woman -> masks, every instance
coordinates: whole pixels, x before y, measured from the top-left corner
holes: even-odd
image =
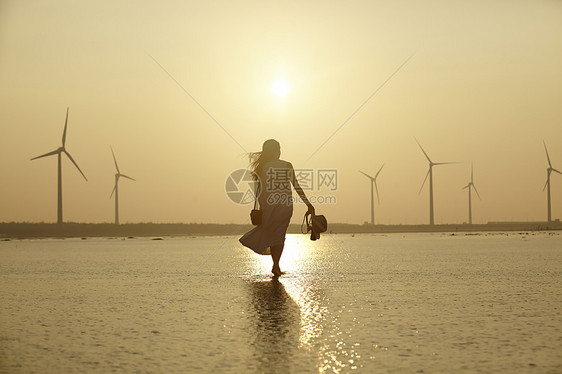
[[[280,160],[280,145],[275,139],[270,139],[264,142],[261,152],[250,154],[251,163],[250,167],[258,179],[259,187],[258,201],[262,212],[262,223],[240,238],[240,242],[245,246],[262,255],[271,255],[273,262],[272,273],[276,276],[283,274],[280,268],[279,262],[283,251],[286,232],[293,212],[291,184],[303,202],[307,205],[309,213],[314,214],[314,207],[310,203],[302,189],[298,184],[292,164],[286,161]]]

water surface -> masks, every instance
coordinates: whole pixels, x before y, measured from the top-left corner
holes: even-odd
[[[391,373],[414,372],[514,372],[553,373],[562,372],[562,236],[558,233],[513,233],[509,234],[397,234],[325,235],[316,243],[301,235],[288,235],[281,266],[288,273],[277,280],[270,275],[271,260],[241,247],[236,237],[165,238],[162,242],[148,239],[29,240],[0,243],[0,371],[5,372],[257,372],[264,373],[339,372],[372,372]]]

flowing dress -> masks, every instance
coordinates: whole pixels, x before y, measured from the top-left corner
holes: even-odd
[[[293,179],[293,169],[290,163],[282,160],[265,163],[259,176],[261,185],[261,189],[258,200],[262,214],[262,223],[243,235],[239,240],[243,245],[251,249],[258,254],[267,255],[271,254],[270,247],[278,245],[284,244],[286,232],[293,212],[291,183]]]

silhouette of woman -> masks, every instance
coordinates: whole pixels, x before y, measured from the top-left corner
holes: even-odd
[[[258,200],[262,211],[262,223],[241,237],[239,241],[245,246],[262,255],[271,255],[273,262],[272,272],[276,277],[282,274],[279,263],[283,251],[286,232],[293,212],[291,184],[303,202],[307,205],[309,213],[314,214],[314,208],[307,198],[297,181],[293,167],[291,163],[280,159],[280,145],[274,138],[264,141],[262,152],[250,153],[250,167],[259,181],[260,185]]]

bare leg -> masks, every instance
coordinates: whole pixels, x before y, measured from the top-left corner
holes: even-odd
[[[279,262],[284,248],[284,244],[279,244],[281,245],[272,246],[271,249],[271,254],[273,262],[273,264],[272,273],[277,276],[282,275],[283,273],[280,268]]]

